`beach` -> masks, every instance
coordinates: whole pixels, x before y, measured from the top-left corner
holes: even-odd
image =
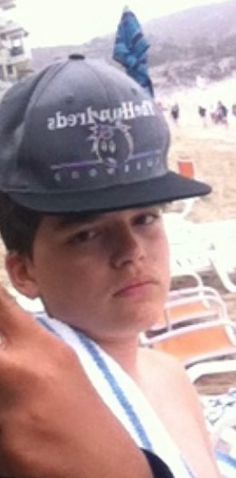
[[[172,133],[172,143],[170,151],[170,166],[178,172],[178,159],[189,159],[193,161],[196,178],[204,181],[210,184],[212,188],[212,193],[208,196],[196,202],[191,215],[191,219],[199,222],[219,220],[236,218],[236,122],[230,122],[228,127],[223,125],[214,125],[210,124],[205,128],[200,121],[198,126],[194,125],[187,127],[182,123],[180,118],[179,126],[171,125]]]

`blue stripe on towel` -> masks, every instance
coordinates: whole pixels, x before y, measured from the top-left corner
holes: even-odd
[[[217,452],[216,455],[217,463],[220,469],[223,478],[235,478],[236,476],[236,459],[226,454],[221,452]]]
[[[143,444],[143,448],[148,450],[152,452],[153,450],[152,446],[143,427],[132,406],[124,395],[123,391],[117,382],[104,361],[100,354],[95,345],[88,340],[84,335],[78,334],[81,341],[90,353],[92,356],[96,364],[103,374],[105,378],[109,384],[114,394],[122,406],[127,416],[134,427],[139,437]]]
[[[123,408],[128,418],[132,424],[141,441],[143,442],[143,448],[153,453],[153,448],[143,427],[138,417],[129,401],[127,399],[121,388],[110,371],[107,365],[103,359],[95,345],[88,338],[77,331],[75,331],[84,345],[92,356],[96,364],[103,374],[105,378],[109,384],[114,394]],[[182,457],[183,464],[185,468],[188,473],[190,478],[196,478],[192,471],[188,466],[184,459]]]
[[[142,444],[142,448],[154,453],[153,447],[148,437],[144,428],[132,406],[126,397],[122,389],[110,371],[108,366],[99,351],[99,350],[93,342],[83,334],[74,328],[71,327],[78,338],[88,352],[92,357],[98,368],[101,372],[124,411],[129,421],[132,425]],[[62,340],[64,339],[47,320],[44,314],[36,314],[37,321],[52,333]],[[195,474],[191,470],[182,456],[181,457],[182,461],[185,468],[189,475],[189,478],[196,478]],[[224,475],[228,478],[231,478],[231,475]]]
[[[58,333],[48,322],[48,321],[41,316],[39,315],[36,316],[37,322],[38,322],[46,328],[47,330],[55,335],[62,340],[62,338]]]

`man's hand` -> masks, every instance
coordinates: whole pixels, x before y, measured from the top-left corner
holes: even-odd
[[[74,352],[60,340],[46,331],[27,313],[21,310],[4,289],[0,288],[0,446],[1,464],[7,476],[18,478],[128,478],[134,476],[138,478],[148,478],[152,476],[145,459],[125,431],[102,402],[87,379]]]

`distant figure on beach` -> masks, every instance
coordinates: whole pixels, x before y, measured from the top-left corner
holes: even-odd
[[[207,126],[207,122],[206,119],[207,115],[207,111],[206,107],[202,106],[199,106],[198,109],[198,113],[201,119],[202,119],[203,125],[205,127]]]
[[[216,124],[223,124],[227,126],[228,126],[228,109],[224,104],[223,102],[219,101],[218,102],[215,111],[211,113],[211,117],[212,121]]]
[[[218,117],[220,118],[222,123],[227,124],[228,110],[226,106],[220,101],[218,101],[217,108]]]
[[[232,105],[232,115],[236,117],[236,103]]]
[[[171,108],[170,113],[172,118],[175,123],[176,124],[177,124],[179,119],[180,113],[180,109],[178,103],[175,103]]]

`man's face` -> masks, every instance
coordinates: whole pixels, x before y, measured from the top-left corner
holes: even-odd
[[[75,217],[71,220],[70,216],[45,216],[39,226],[35,239],[32,258],[29,263],[30,273],[37,285],[37,290],[43,301],[49,314],[84,331],[93,338],[119,336],[136,333],[147,328],[158,320],[163,308],[169,286],[169,252],[159,207],[149,207],[89,216],[82,220]]]

